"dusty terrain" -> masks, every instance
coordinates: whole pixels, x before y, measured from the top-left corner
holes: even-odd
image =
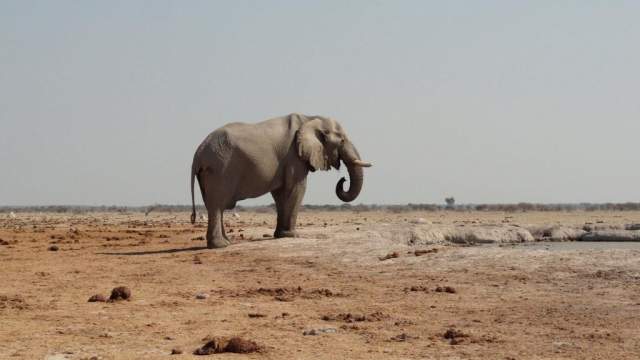
[[[0,213],[0,359],[132,359],[193,358],[193,352],[215,336],[236,336],[255,342],[261,349],[254,354],[210,354],[201,358],[240,359],[637,359],[640,353],[640,246],[554,249],[550,246],[499,245],[463,246],[440,241],[430,242],[426,230],[416,237],[412,231],[421,227],[471,227],[491,224],[502,226],[557,224],[580,227],[586,223],[618,226],[640,222],[639,212],[500,213],[468,212],[399,213],[303,212],[298,220],[301,238],[272,240],[275,214],[240,213],[239,217],[225,216],[234,245],[222,250],[204,249],[205,223],[201,220],[194,226],[188,223],[189,213],[153,213],[149,214],[17,214],[16,219]],[[131,299],[111,302],[87,302],[96,293],[109,297],[112,287],[125,286],[131,290]],[[170,355],[174,349],[184,353]]]

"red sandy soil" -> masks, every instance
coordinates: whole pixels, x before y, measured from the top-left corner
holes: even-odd
[[[260,350],[247,354],[213,354],[202,358],[231,359],[634,359],[640,356],[640,249],[611,249],[554,251],[523,246],[499,246],[409,245],[405,238],[389,236],[419,217],[436,224],[483,223],[569,224],[578,225],[586,222],[618,224],[640,222],[639,212],[517,213],[466,213],[302,212],[298,221],[301,238],[272,240],[275,214],[241,213],[239,218],[226,216],[227,227],[234,244],[222,250],[206,250],[204,241],[205,223],[190,224],[188,213],[122,214],[92,213],[80,215],[48,214],[19,214],[15,220],[0,213],[0,359],[132,359],[193,358],[193,352],[215,337],[239,337],[256,343]],[[113,287],[127,286],[132,294],[128,300],[87,302],[98,293],[108,300]],[[173,349],[182,349],[182,354],[171,355]]]

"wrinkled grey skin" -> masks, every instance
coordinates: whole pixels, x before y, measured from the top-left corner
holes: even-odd
[[[207,248],[220,248],[230,245],[223,224],[223,210],[234,208],[237,201],[260,196],[268,192],[272,193],[277,209],[277,224],[274,237],[294,237],[298,210],[306,190],[306,178],[309,171],[339,169],[341,160],[347,167],[350,179],[349,190],[342,190],[345,179],[341,178],[336,187],[336,195],[344,202],[351,202],[359,195],[363,182],[363,168],[371,165],[362,161],[355,147],[349,140],[339,123],[326,117],[292,114],[254,124],[230,123],[209,134],[196,150],[192,164],[191,181],[192,209],[191,222],[195,223],[194,178],[198,179],[203,200],[208,211]]]

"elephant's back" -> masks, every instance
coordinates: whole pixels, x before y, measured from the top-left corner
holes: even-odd
[[[290,115],[262,121],[258,123],[249,123],[237,122],[229,123],[211,132],[201,144],[200,152],[214,153],[221,158],[226,158],[233,155],[246,157],[250,160],[260,162],[269,162],[277,160],[287,155],[299,124],[292,123]]]

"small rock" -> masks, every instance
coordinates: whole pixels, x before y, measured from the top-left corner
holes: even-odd
[[[224,338],[215,338],[209,341],[202,347],[194,351],[193,355],[209,355],[219,353],[252,353],[260,350],[260,346],[253,341],[240,338],[241,337],[233,337],[228,340]]]
[[[462,338],[468,337],[468,335],[459,330],[458,330],[454,328],[450,328],[443,334],[443,338],[449,340],[451,345],[456,345],[462,342]]]
[[[209,296],[209,294],[203,293],[199,293],[195,295],[196,299],[198,299],[203,300],[208,298]]]
[[[131,296],[131,291],[128,287],[122,286],[113,289],[110,296],[109,301],[114,302],[114,301],[123,300],[130,300]]]
[[[397,335],[390,338],[391,341],[404,342],[411,339],[415,339],[418,338],[404,333]]]
[[[414,292],[427,292],[429,291],[427,287],[426,286],[418,285],[414,285],[409,288],[405,288],[405,292],[409,291]]]
[[[434,290],[437,292],[455,293],[457,292],[456,289],[450,286],[445,286],[443,287],[439,286]]]
[[[248,317],[253,318],[262,318],[267,316],[265,314],[255,313],[250,313],[249,312]]]
[[[337,329],[333,328],[324,328],[322,329],[312,329],[304,331],[303,334],[305,336],[315,336],[321,334],[337,333]]]
[[[47,249],[50,251],[58,251],[59,249],[60,248],[56,245],[52,245]]]
[[[415,256],[420,256],[431,253],[437,253],[438,251],[437,247],[432,249],[424,250],[415,250],[414,253]]]
[[[383,257],[379,257],[379,260],[382,261],[394,258],[398,258],[399,257],[399,253],[397,252],[392,252]]]
[[[262,237],[264,238],[268,238],[272,236],[269,234],[263,234]]]
[[[225,348],[224,347],[225,352],[236,353],[250,353],[255,352],[259,350],[259,346],[255,342],[237,337],[232,337],[229,341]]]
[[[88,300],[88,302],[106,302],[107,300],[105,296],[100,294],[98,294],[91,296]]]
[[[179,348],[175,348],[171,350],[171,355],[183,354],[183,350]]]
[[[196,355],[210,355],[212,354],[224,352],[224,344],[222,344],[222,340],[218,339],[213,339],[209,341],[206,344],[199,348],[195,350],[193,354]]]

